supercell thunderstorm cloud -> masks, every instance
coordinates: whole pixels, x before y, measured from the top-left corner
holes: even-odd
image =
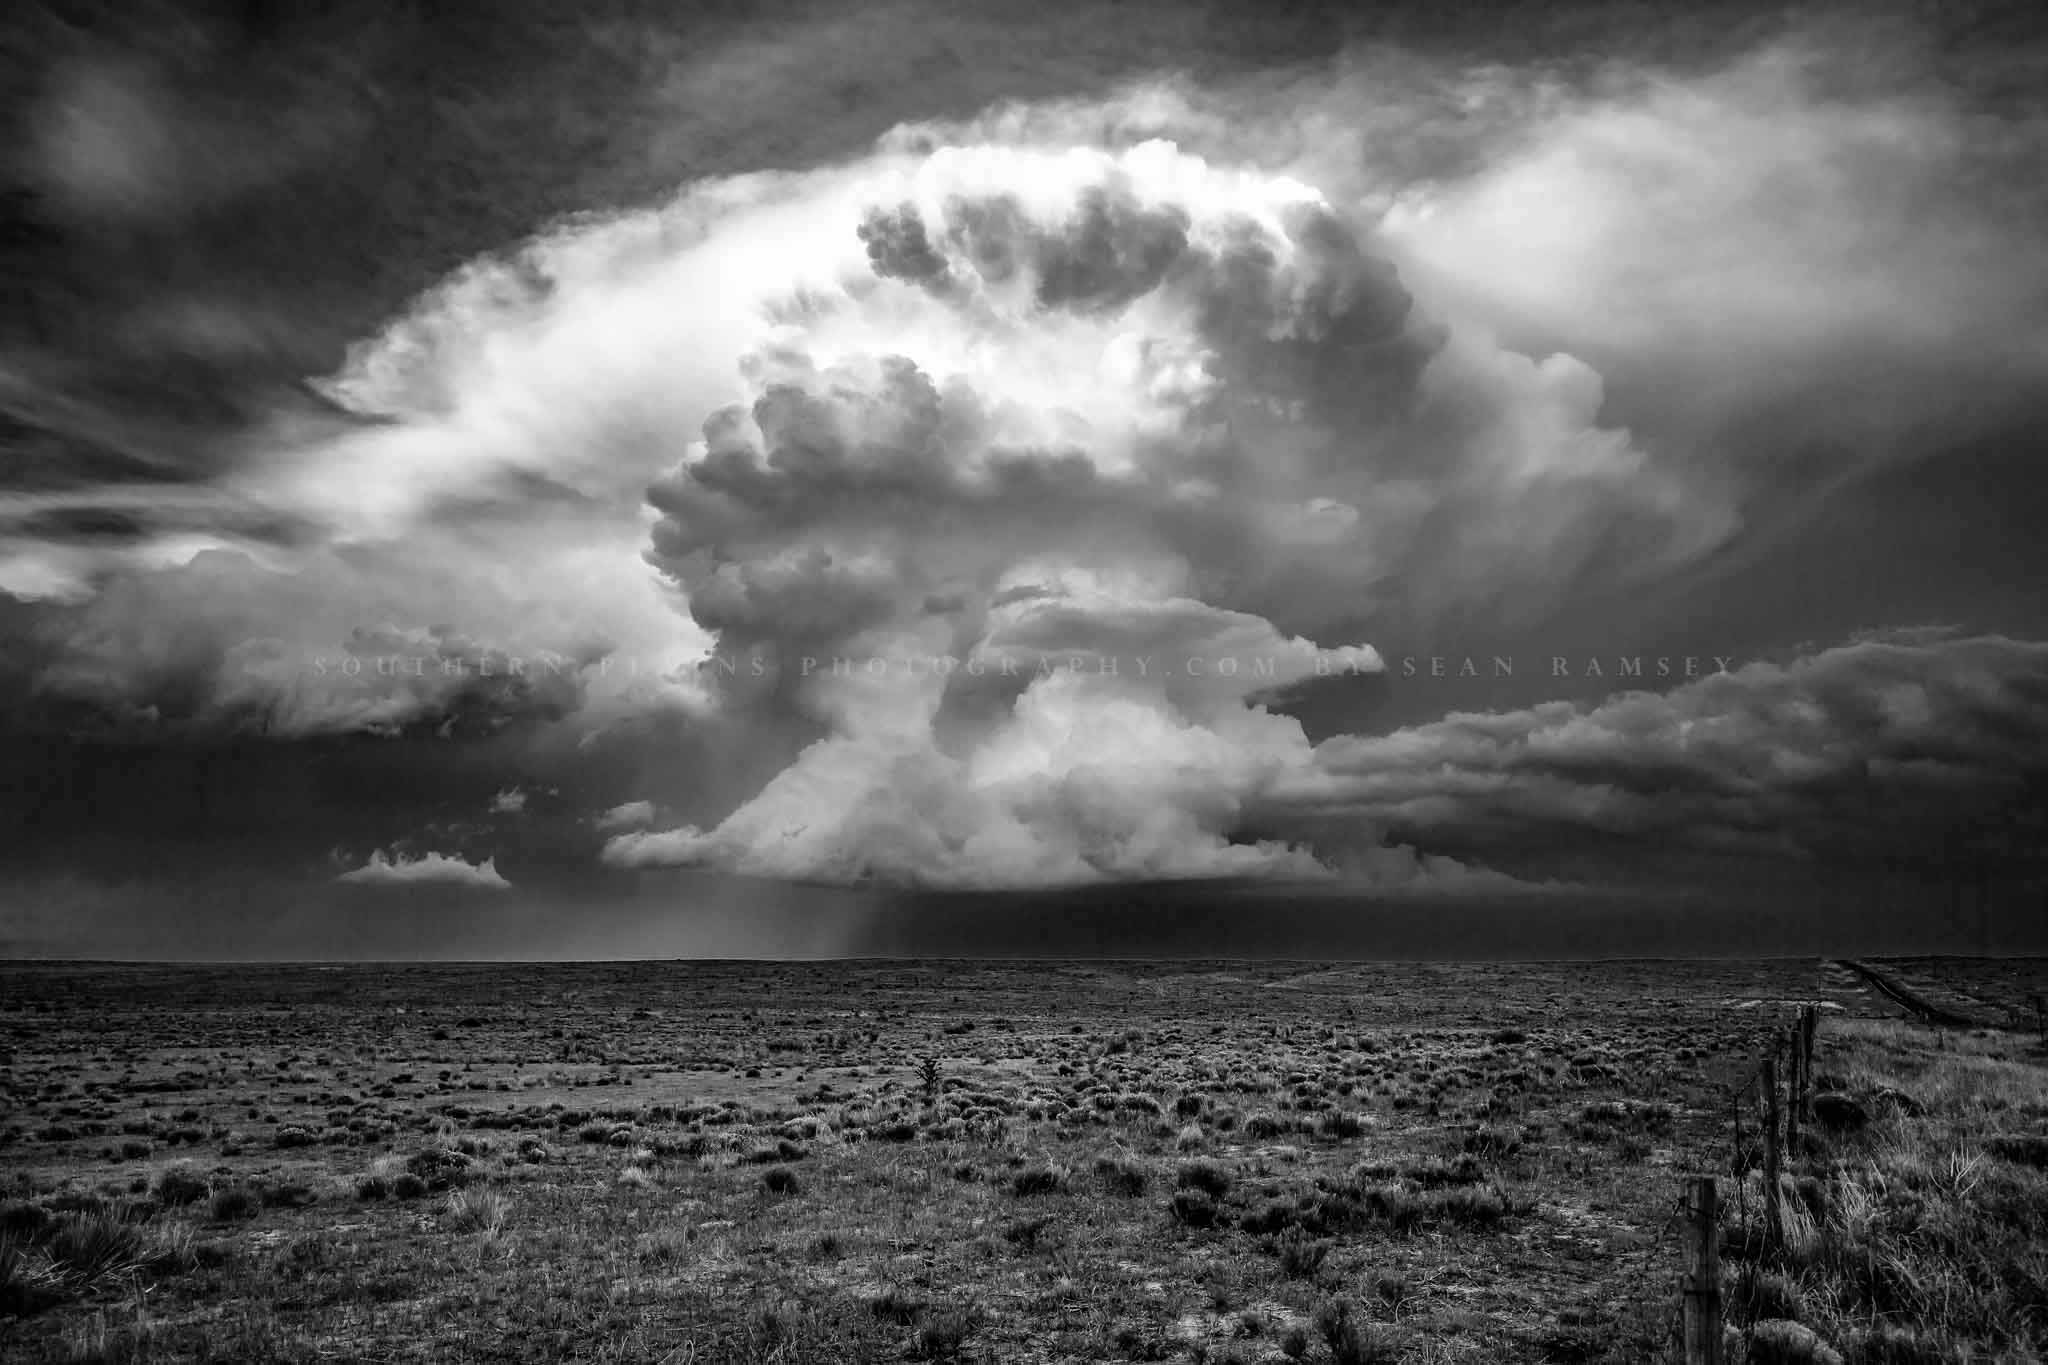
[[[1161,139],[1117,149],[968,144],[880,160],[801,206],[819,239],[787,244],[807,271],[763,303],[759,340],[738,358],[743,398],[710,414],[702,437],[649,495],[660,514],[649,554],[723,650],[765,658],[772,698],[826,733],[717,828],[624,835],[606,850],[618,862],[709,859],[772,875],[991,885],[1319,870],[1309,849],[1275,840],[1231,843],[1243,802],[1314,760],[1298,721],[1257,706],[1257,695],[1316,675],[1382,666],[1369,643],[1337,635],[1379,581],[1397,574],[1477,597],[1504,581],[1570,572],[1554,542],[1587,543],[1614,521],[1639,518],[1667,548],[1699,534],[1677,526],[1678,487],[1649,468],[1626,434],[1598,426],[1599,378],[1564,356],[1541,363],[1448,328],[1419,310],[1365,230],[1306,184],[1253,169],[1216,166]],[[1458,559],[1456,576],[1417,563],[1440,553]],[[761,700],[719,695],[742,715]]]
[[[2023,521],[2040,499],[2034,421],[2048,360],[2035,111],[1951,84],[1914,34],[1844,56],[1809,34],[1770,32],[1702,68],[1615,52],[1590,65],[1469,61],[1369,42],[1204,83],[1164,66],[893,116],[830,154],[782,151],[535,219],[457,263],[293,387],[240,387],[236,412],[177,421],[13,349],[0,374],[24,456],[0,487],[0,673],[11,749],[70,765],[62,795],[17,806],[79,850],[150,841],[159,761],[212,788],[291,768],[305,809],[260,812],[276,883],[517,895],[535,877],[555,898],[676,867],[771,881],[985,892],[1183,879],[1310,881],[1374,891],[1532,895],[1610,883],[1654,890],[1661,850],[1744,868],[1953,846],[1959,811],[1980,831],[2038,819],[2048,728],[2039,605],[2010,585],[2045,567]],[[318,118],[179,182],[157,169],[212,134],[129,67],[86,64],[44,96],[33,175],[72,221],[167,234],[375,131],[376,113]],[[121,337],[231,370],[267,324],[194,286],[121,320]],[[1704,657],[1704,675],[1585,678],[1585,658]],[[238,856],[226,824],[207,828],[206,877]],[[19,873],[17,897],[76,872],[49,860]],[[1496,686],[1458,690],[1471,655]]]

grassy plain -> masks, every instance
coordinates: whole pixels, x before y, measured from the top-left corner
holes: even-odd
[[[728,1361],[1644,1361],[1668,1351],[1681,1258],[1673,1213],[1686,1171],[1725,1176],[1728,1301],[1740,1358],[1873,1361],[2034,1360],[2048,1349],[2048,1070],[2031,1032],[1923,1029],[1843,968],[1808,961],[1445,965],[1155,962],[722,963],[190,968],[15,963],[0,969],[0,1351],[5,1360]],[[1825,1001],[1817,1071],[1832,1105],[1784,1186],[1795,1236],[1768,1261],[1750,1255],[1760,1178],[1733,1181],[1728,1095],[1798,1001]],[[1984,964],[1982,995],[2019,1001],[2042,981],[2042,963]],[[1892,963],[1897,979],[1970,996],[1971,966]]]

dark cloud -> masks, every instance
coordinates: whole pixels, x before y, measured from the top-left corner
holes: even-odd
[[[871,209],[858,230],[876,274],[884,278],[900,279],[942,290],[950,283],[948,263],[932,248],[921,216],[914,205],[906,204],[893,210]]]
[[[2039,847],[2048,787],[2048,645],[1989,636],[1961,637],[1938,632],[1879,635],[1778,663],[1756,662],[1659,693],[1629,691],[1595,704],[1555,702],[1512,713],[1460,713],[1376,737],[1335,737],[1318,746],[1314,771],[1273,794],[1276,806],[1334,832],[1345,824],[1463,851],[1522,851],[1545,840],[1612,839],[1646,857],[1665,847],[1804,858],[2012,859]]]
[[[1763,858],[1954,846],[2023,804],[2033,770],[1994,753],[2038,744],[2039,688],[2014,641],[1875,640],[1656,697],[1521,704],[1373,736],[1360,712],[1418,708],[1399,680],[1322,678],[1400,631],[1493,652],[1559,633],[1710,633],[1731,652],[1923,615],[2018,631],[2037,546],[2013,443],[2042,377],[2041,122],[2019,46],[1965,14],[1836,44],[1724,5],[1707,17],[1584,11],[1504,25],[1475,4],[1281,21],[1246,8],[1076,7],[1017,23],[1006,7],[661,17],[602,3],[592,12],[406,6],[374,21],[259,6],[253,22],[95,12],[0,98],[20,105],[0,255],[24,304],[0,322],[0,758],[55,774],[53,797],[12,802],[78,856],[225,858],[241,821],[303,877],[324,848],[589,874],[605,835],[617,864],[700,861],[783,878],[881,877],[951,886],[1351,870],[1361,880],[1472,888],[1466,865],[1568,836],[1618,856],[1662,842]],[[833,675],[833,654],[978,661],[993,671],[918,682]],[[1161,664],[1260,657],[1267,673],[1131,676],[1148,653]],[[498,792],[564,790],[478,824]],[[1401,36],[1325,62],[1348,32]]]

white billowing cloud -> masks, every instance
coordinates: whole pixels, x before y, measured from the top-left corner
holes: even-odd
[[[1566,356],[1535,361],[1419,314],[1367,235],[1300,180],[1212,164],[1155,140],[1120,151],[958,145],[878,164],[845,222],[853,249],[779,309],[780,329],[739,361],[743,400],[712,412],[681,466],[655,485],[652,561],[679,585],[696,621],[782,678],[772,701],[795,706],[828,733],[716,827],[622,833],[606,849],[614,864],[709,863],[759,875],[971,886],[1066,884],[1114,878],[1331,874],[1303,845],[1234,838],[1248,804],[1312,756],[1298,722],[1260,707],[1260,695],[1313,676],[1381,669],[1369,644],[1315,638],[1360,609],[1362,585],[1411,573],[1410,597],[1486,607],[1515,590],[1553,591],[1618,524],[1634,527],[1644,563],[1697,551],[1726,525],[1718,509],[1694,509],[1621,431],[1599,426],[1600,379]],[[722,704],[743,720],[762,695],[731,686]]]
[[[1780,43],[1703,77],[1643,73],[1589,93],[1523,88],[1495,92],[1523,116],[1519,129],[1494,141],[1479,165],[1402,188],[1382,222],[1389,248],[1419,290],[1475,320],[1559,339],[1601,366],[1617,366],[1635,384],[1664,383],[1655,403],[1666,421],[1713,434],[1717,423],[1797,394],[1854,393],[1854,402],[1810,403],[1815,427],[1880,446],[1934,415],[1953,420],[1957,386],[1983,394],[2039,381],[2048,370],[2048,215],[2025,166],[2039,158],[2040,129],[1966,107],[1952,91],[1920,78],[1912,52],[1867,53],[1822,38]],[[1857,61],[1882,59],[1892,66],[1859,71]]]
[[[1581,80],[1542,66],[1461,68],[1411,52],[1366,48],[1344,54],[1325,69],[1282,73],[1232,86],[1169,77],[1108,96],[1010,105],[966,119],[906,126],[884,143],[904,150],[956,142],[1123,146],[1162,136],[1212,160],[1275,169],[1317,187],[1352,220],[1373,224],[1379,248],[1427,308],[1530,348],[1564,350],[1598,370],[1653,427],[1642,434],[1656,456],[1719,467],[1765,461],[1818,435],[1842,442],[1851,465],[1930,453],[1929,425],[2008,420],[2010,405],[2038,392],[2048,365],[2048,202],[2036,173],[2048,128],[2024,102],[1983,100],[1908,29],[1858,18],[1808,23],[1713,69],[1674,71],[1617,58]],[[1763,412],[1785,439],[1762,452],[1740,423]]]
[[[408,885],[435,884],[488,889],[509,889],[511,884],[496,870],[494,856],[473,865],[459,856],[430,852],[412,858],[402,853],[393,855],[374,849],[364,864],[338,876],[338,882],[365,885]]]
[[[595,827],[601,831],[610,831],[644,829],[655,822],[657,814],[654,804],[646,799],[619,804],[601,813],[595,820]]]
[[[1077,884],[1107,879],[1259,875],[1327,876],[1310,852],[1278,842],[1234,844],[1227,837],[1247,798],[1308,753],[1298,722],[1239,707],[1204,725],[1178,716],[1153,686],[1063,672],[1028,687],[1007,722],[965,759],[944,753],[927,738],[860,733],[822,739],[716,829],[622,834],[607,847],[607,859],[624,866],[705,862],[759,875],[980,887]]]
[[[706,695],[693,670],[711,638],[678,613],[673,597],[630,549],[642,523],[637,516],[554,515],[529,509],[499,525],[450,530],[427,521],[402,540],[345,545],[253,546],[196,543],[184,557],[169,556],[174,535],[139,540],[122,550],[39,542],[35,557],[17,561],[25,574],[50,563],[74,576],[33,578],[48,606],[40,632],[53,649],[39,682],[50,693],[90,699],[115,714],[140,713],[174,695],[197,723],[256,722],[273,735],[330,734],[440,721],[452,707],[482,695],[510,705],[531,698],[555,715],[585,712],[597,720],[656,707],[702,708]]]

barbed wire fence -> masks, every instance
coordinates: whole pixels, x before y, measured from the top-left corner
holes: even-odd
[[[1690,1365],[1722,1365],[1723,1313],[1719,1280],[1722,1249],[1751,1262],[1782,1247],[1787,1233],[1783,1177],[1811,1119],[1814,1049],[1818,1035],[1819,1003],[1804,1002],[1767,1028],[1735,1080],[1718,1088],[1714,1136],[1693,1142],[1677,1154],[1681,1177],[1663,1208],[1666,1213],[1647,1240],[1617,1259],[1617,1272],[1630,1285],[1612,1332],[1624,1349],[1661,1352],[1664,1358]]]

